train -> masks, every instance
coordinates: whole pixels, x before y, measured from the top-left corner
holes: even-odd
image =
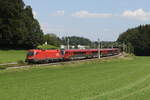
[[[110,48],[108,49],[99,49],[101,50],[97,49],[75,49],[59,50],[60,49],[56,50],[46,50],[36,49],[28,50],[27,57],[26,55],[26,60],[24,60],[28,63],[47,63],[59,61],[65,61],[70,60],[81,59],[85,59],[96,58],[100,56],[98,55],[99,53],[101,57],[111,56],[118,55],[120,52],[121,51],[117,48]]]

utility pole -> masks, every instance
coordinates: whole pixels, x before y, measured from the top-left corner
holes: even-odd
[[[123,45],[123,53],[126,52],[126,47],[124,46],[126,46],[124,42]]]
[[[67,39],[67,49],[70,49],[69,40],[69,36]]]
[[[98,37],[98,58],[100,59],[101,58],[100,47],[100,39]]]
[[[112,44],[112,50],[113,48],[113,42]]]

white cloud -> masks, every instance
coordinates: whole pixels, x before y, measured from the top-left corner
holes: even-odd
[[[91,13],[87,11],[86,11],[82,10],[84,11],[79,11],[72,14],[71,16],[82,18],[107,18],[112,16],[112,14],[108,13]]]
[[[123,11],[121,14],[106,13],[91,13],[88,11],[82,10],[71,14],[71,16],[81,18],[106,18],[115,17],[118,18],[116,17],[120,18],[118,17],[122,18],[120,17],[128,18],[133,20],[137,20],[144,21],[150,20],[150,12],[147,12],[142,9],[138,9],[134,11],[128,10]]]
[[[121,16],[134,19],[138,20],[147,21],[145,20],[150,20],[150,12],[146,12],[142,9],[138,9],[134,11],[127,10],[123,12]]]
[[[62,16],[66,13],[65,12],[64,10],[59,10],[54,13],[49,15],[52,16]]]

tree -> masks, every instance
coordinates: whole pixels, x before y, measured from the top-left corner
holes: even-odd
[[[87,39],[87,38],[75,36],[70,36],[72,37],[62,37],[62,43],[65,45],[67,45],[68,38],[69,40],[69,44],[72,45],[76,45],[74,46],[81,45],[91,46],[92,43],[91,40]]]
[[[58,36],[52,33],[50,34],[45,34],[44,37],[44,41],[51,45],[58,47],[61,45],[61,39],[58,37],[56,37]]]
[[[146,56],[150,55],[150,25],[139,25],[141,26],[131,29],[129,29],[125,32],[120,35],[117,41],[123,43],[130,45],[130,47],[133,49],[131,50],[134,54],[142,56],[144,55],[148,55]]]
[[[26,34],[24,44],[27,48],[31,48],[29,47],[33,48],[37,47],[39,45],[44,43],[44,36],[43,31],[42,31],[38,22],[36,19],[34,19],[32,11],[32,8],[29,6],[27,6],[24,12],[24,16],[23,19],[25,23],[25,26],[28,32]]]
[[[6,47],[11,49],[12,48],[34,48],[38,45],[43,43],[43,33],[37,20],[33,18],[32,9],[30,6],[25,6],[24,2],[21,0],[0,0],[0,47],[2,48],[6,48]]]
[[[0,41],[1,46],[7,46],[5,45],[9,46],[14,44],[12,43],[16,43],[14,42],[19,41],[18,39],[19,35],[19,34],[18,34],[20,30],[19,31],[17,25],[18,27],[20,23],[20,19],[18,19],[22,16],[20,14],[22,11],[23,6],[24,8],[24,3],[20,0],[0,0],[0,35],[1,33],[0,37],[1,43]],[[16,35],[17,33],[18,35]]]

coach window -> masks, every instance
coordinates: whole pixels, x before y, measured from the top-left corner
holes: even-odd
[[[95,54],[99,53],[96,51],[91,52],[94,54]]]
[[[86,52],[74,52],[74,54],[84,54]]]
[[[69,52],[64,53],[67,54],[69,54]]]

